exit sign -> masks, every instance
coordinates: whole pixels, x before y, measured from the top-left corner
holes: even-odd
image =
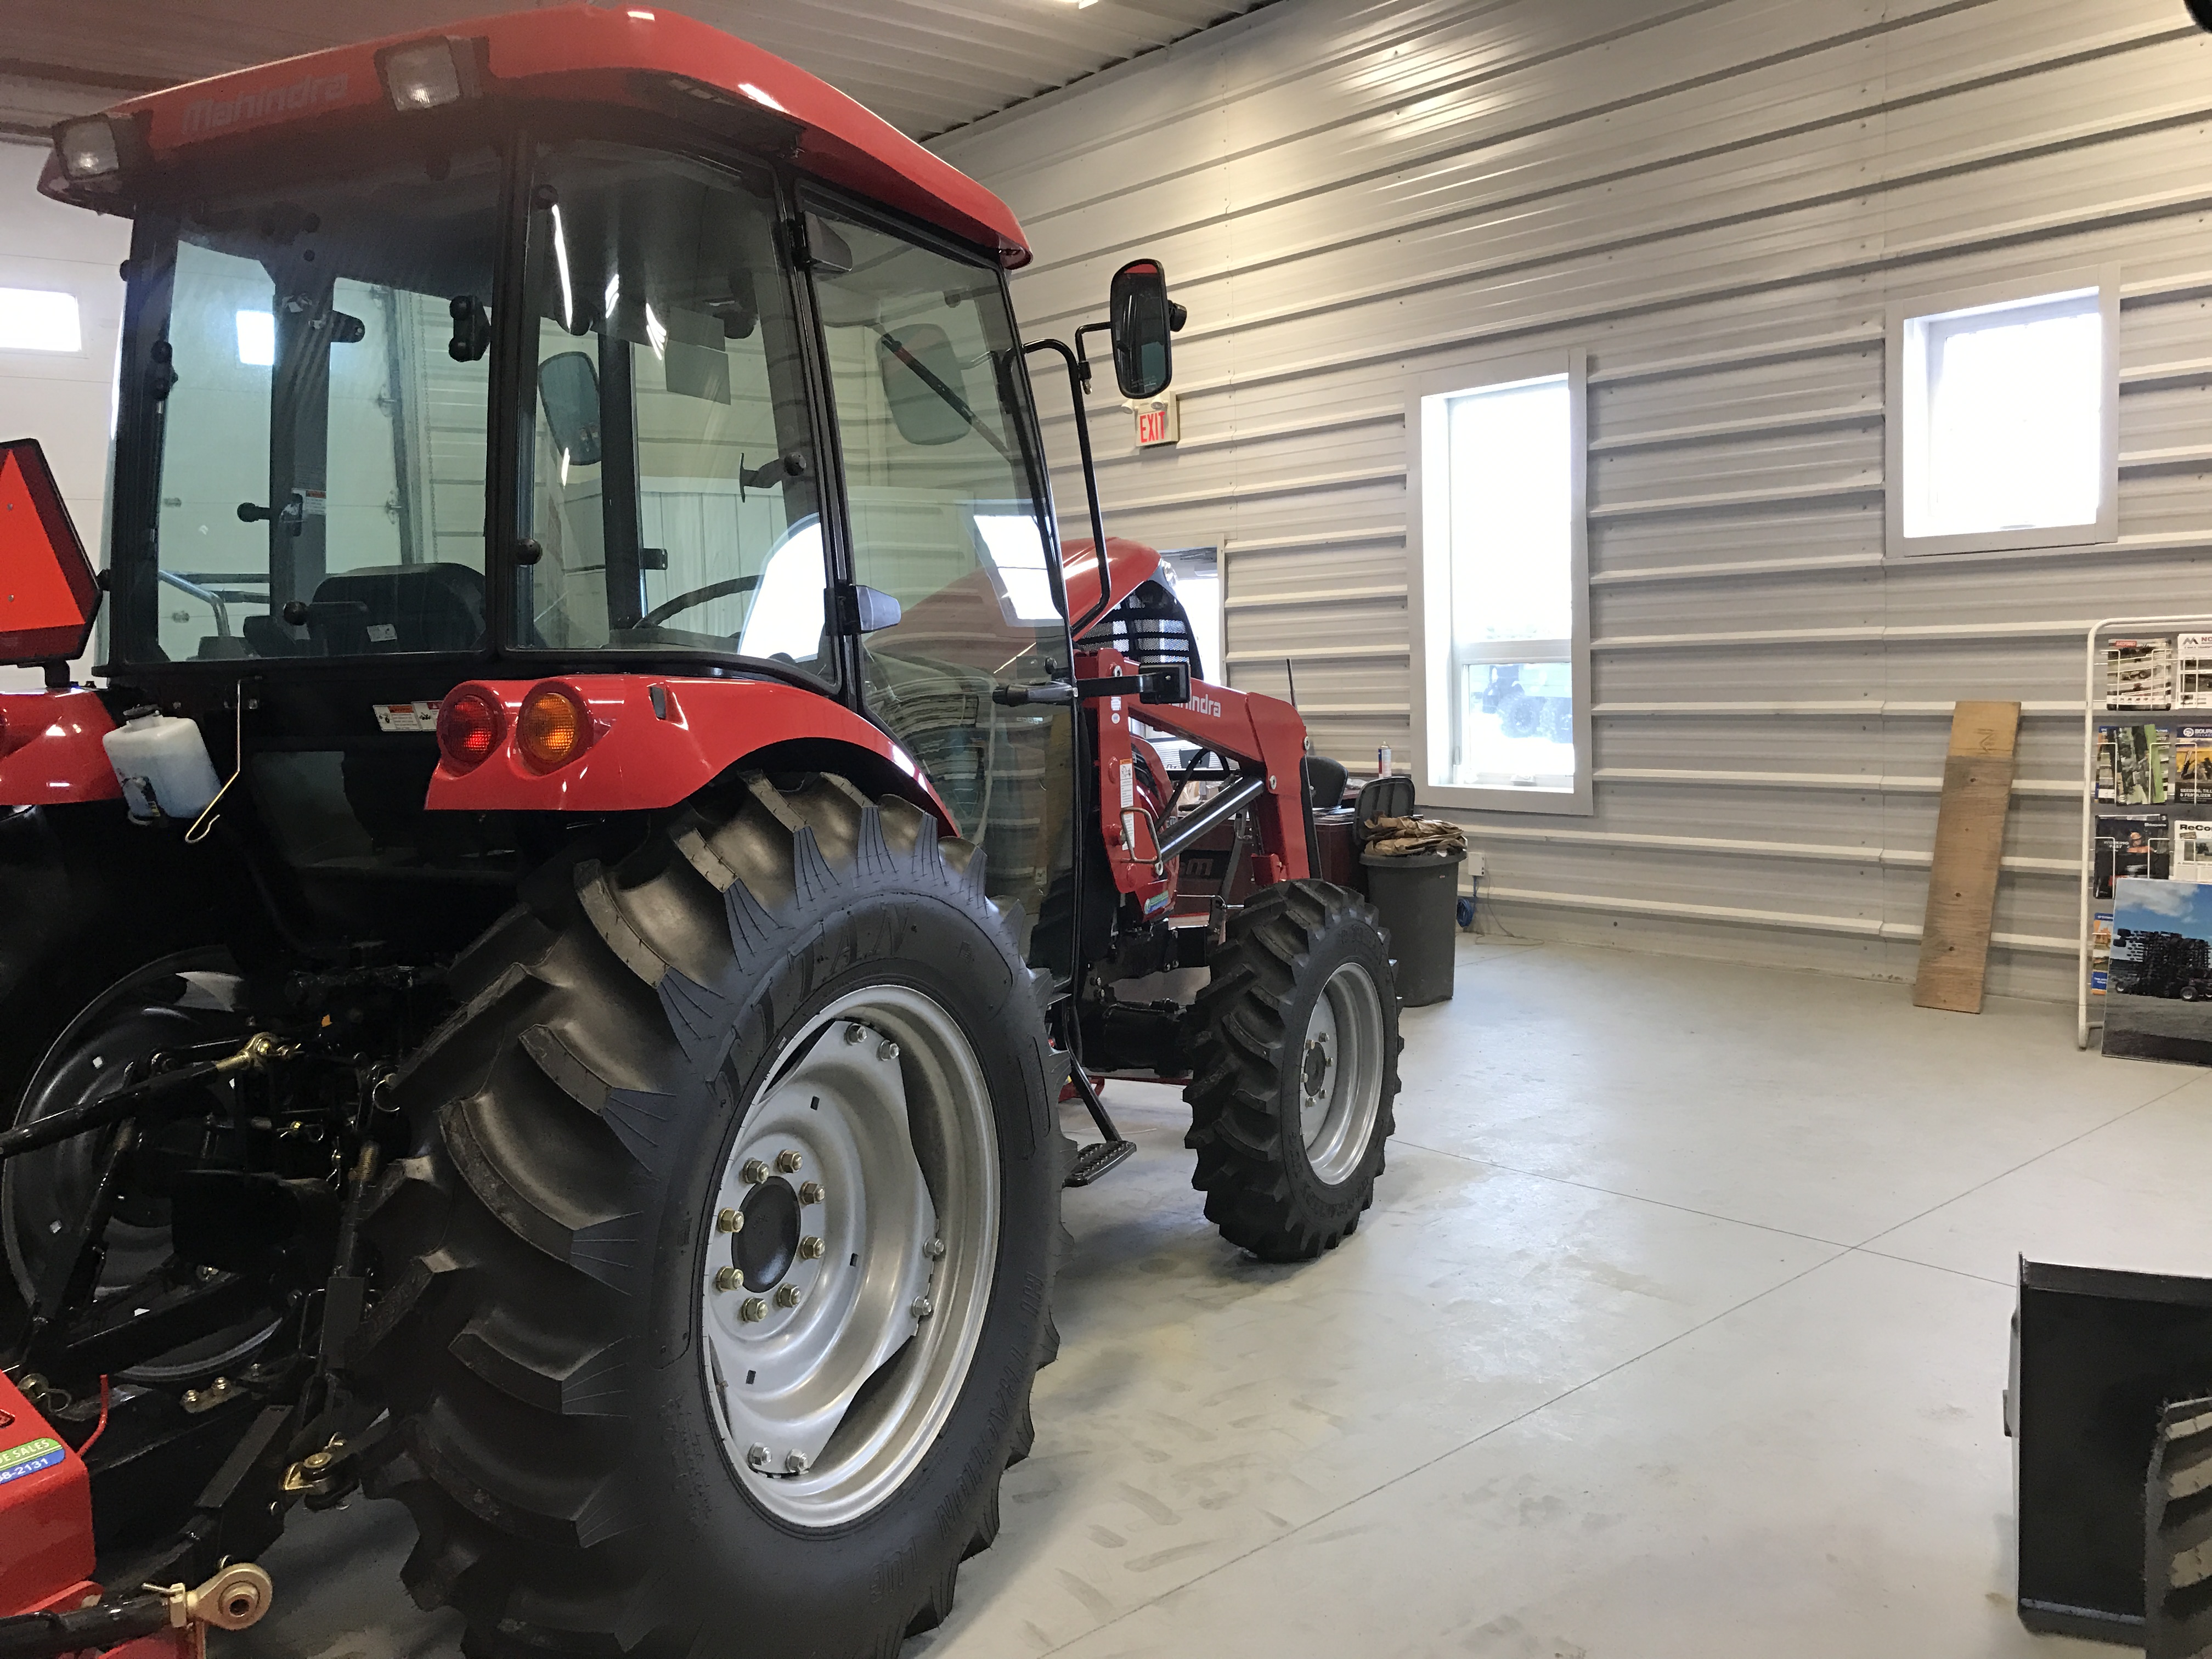
[[[1137,442],[1139,448],[1176,443],[1179,441],[1179,413],[1176,396],[1170,393],[1160,398],[1139,402],[1132,405],[1135,412]]]

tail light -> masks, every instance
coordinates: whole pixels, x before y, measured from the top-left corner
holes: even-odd
[[[503,707],[495,696],[479,687],[463,687],[445,698],[440,705],[436,727],[437,740],[444,759],[454,771],[465,773],[476,768],[493,752],[506,735],[507,718]]]
[[[560,682],[548,682],[533,688],[523,699],[517,721],[517,745],[532,768],[548,774],[579,758],[591,744],[592,736],[589,714],[579,695]]]

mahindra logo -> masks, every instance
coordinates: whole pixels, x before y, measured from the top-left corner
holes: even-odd
[[[239,123],[253,121],[343,99],[348,88],[348,76],[342,73],[327,76],[308,76],[288,83],[270,85],[225,100],[202,99],[189,106],[184,119],[184,134],[187,137]]]
[[[1217,700],[1203,696],[1194,696],[1184,706],[1200,714],[1216,719],[1222,717],[1222,707]]]

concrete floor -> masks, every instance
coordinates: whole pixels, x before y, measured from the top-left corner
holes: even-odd
[[[1978,1018],[1914,1010],[1903,987],[1652,957],[1466,939],[1455,1002],[1408,1013],[1398,1137],[1370,1220],[1340,1251],[1304,1268],[1259,1266],[1224,1246],[1200,1217],[1174,1094],[1116,1084],[1108,1096],[1141,1154],[1066,1206],[1078,1247],[1061,1288],[1062,1359],[1038,1382],[1036,1455],[1009,1476],[1000,1542],[963,1569],[956,1616],[905,1659],[1112,1659],[1203,1654],[1290,1659],[1468,1655],[1504,1659],[1941,1655],[2079,1658],[2111,1650],[2026,1634],[2012,1614],[2010,1462],[2000,1413],[2015,1256],[2181,1272],[2212,1271],[2212,1075],[2075,1053],[2069,1009],[1998,1000]],[[393,1577],[408,1536],[397,1507],[357,1502],[272,1552],[282,1612],[223,1650],[270,1659],[390,1659],[456,1651],[452,1620],[414,1613]]]

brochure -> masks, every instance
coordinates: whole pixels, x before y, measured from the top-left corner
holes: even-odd
[[[2212,634],[2181,634],[2176,640],[2174,707],[2184,708],[2212,708]]]
[[[2093,896],[2098,898],[2111,898],[2115,878],[2168,878],[2172,869],[2172,844],[2166,816],[2160,813],[2100,815],[2096,822]]]
[[[2096,793],[2098,799],[2124,805],[2157,805],[2169,800],[2174,762],[2172,734],[2157,726],[2102,726],[2098,728],[2096,763]]]
[[[2171,879],[2202,884],[2212,882],[2212,821],[2176,819],[2171,825]]]
[[[2165,708],[2172,703],[2174,647],[2168,638],[2115,639],[2107,643],[2105,702],[2109,708]]]

